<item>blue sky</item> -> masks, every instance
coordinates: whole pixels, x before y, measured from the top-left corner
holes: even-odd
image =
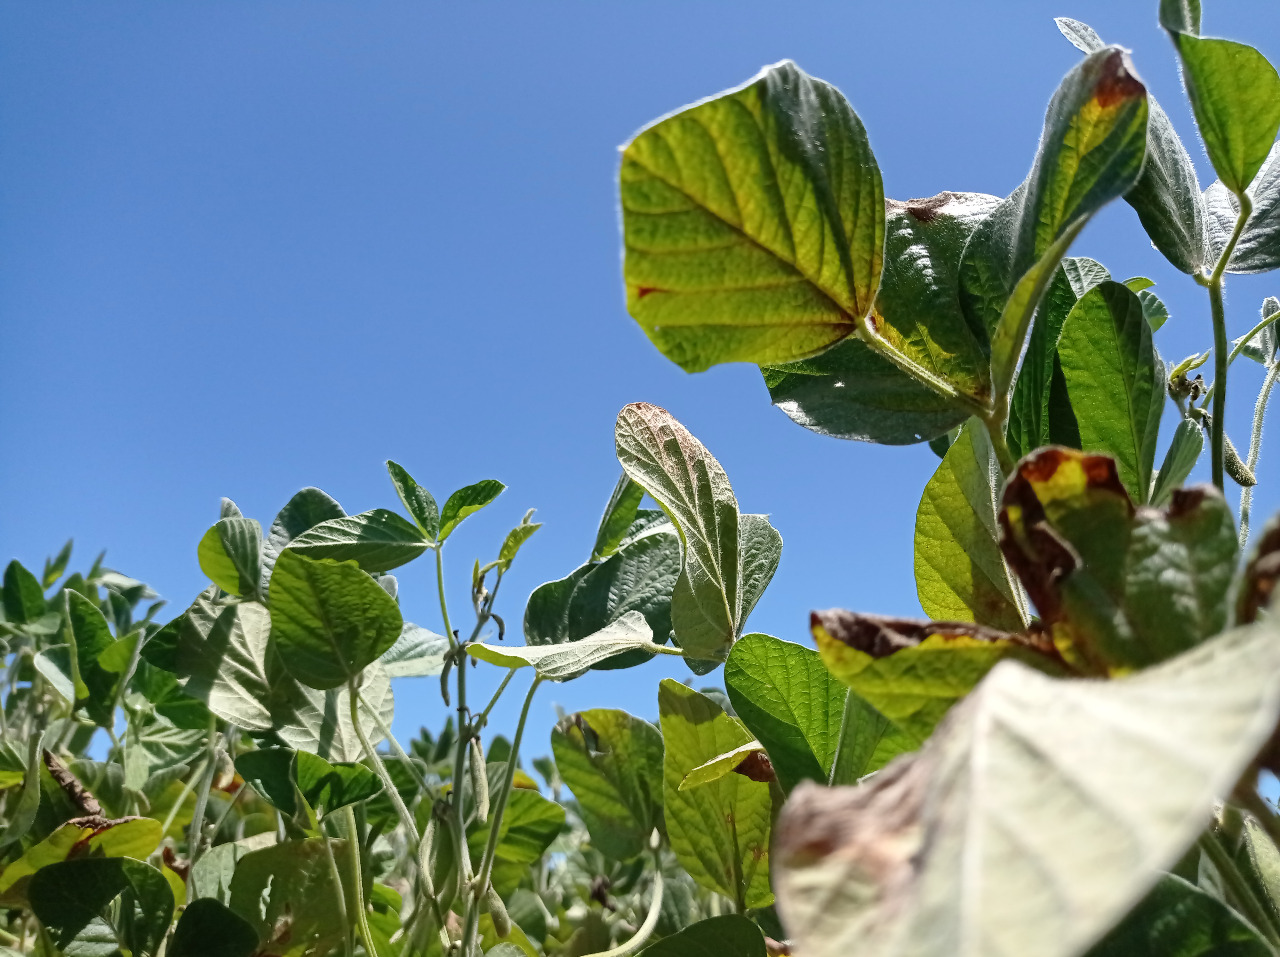
[[[887,613],[916,614],[911,533],[920,493],[937,460],[927,448],[891,449],[813,436],[771,408],[757,370],[737,364],[689,377],[655,352],[622,307],[616,185],[617,146],[651,118],[746,79],[763,65],[787,57],[843,89],[866,124],[891,197],[928,196],[946,188],[1006,194],[1027,174],[1050,94],[1079,55],[1054,29],[1055,14],[1087,20],[1109,41],[1132,46],[1138,70],[1188,140],[1194,129],[1153,1],[840,3],[308,3],[0,3],[0,554],[35,565],[73,535],[81,564],[105,547],[112,566],[150,582],[179,610],[204,586],[195,547],[225,494],[265,524],[297,488],[317,484],[353,511],[396,504],[382,462],[395,457],[441,498],[460,485],[494,476],[510,489],[449,542],[456,624],[472,557],[492,557],[503,534],[531,506],[544,523],[504,585],[499,611],[514,623],[536,584],[566,574],[588,555],[600,509],[617,475],[611,427],[621,405],[643,399],[668,407],[721,459],[745,510],[770,513],[786,542],[781,568],[750,627],[802,642],[809,609],[839,605]],[[1209,348],[1211,337],[1205,293],[1150,249],[1130,208],[1118,203],[1098,216],[1073,249],[1103,261],[1115,276],[1149,275],[1174,316],[1156,339],[1166,359]],[[553,700],[570,709],[614,705],[652,716],[659,677],[685,674],[681,663],[663,658],[637,670],[590,677],[540,692],[529,749],[544,750]],[[1206,3],[1205,33],[1248,40],[1280,64],[1280,6],[1269,0]],[[1276,276],[1232,278],[1228,288],[1229,329],[1238,336],[1254,322],[1263,296],[1280,292]],[[434,682],[398,687],[398,732],[443,720]],[[425,560],[401,570],[405,616],[439,629]],[[1260,372],[1235,365],[1229,431],[1243,447]],[[1280,508],[1280,437],[1263,447],[1256,515]],[[1191,145],[1205,186],[1213,179],[1199,146]],[[495,719],[509,728],[518,694]]]

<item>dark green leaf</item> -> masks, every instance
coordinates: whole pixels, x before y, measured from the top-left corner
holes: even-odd
[[[841,93],[786,61],[767,68],[747,83],[660,120],[640,132],[623,150],[621,188],[628,310],[663,354],[691,373],[721,362],[779,363],[814,355],[850,334],[869,312],[880,275],[884,230],[882,182],[862,124]]]
[[[261,528],[257,521],[240,517],[222,519],[208,530],[199,542],[198,553],[200,567],[213,582],[230,594],[251,598],[258,596],[261,577],[261,555],[262,551]]]
[[[641,953],[645,957],[767,957],[764,936],[756,925],[747,918],[736,915],[726,915],[702,920],[645,948]]]
[[[46,559],[41,580],[42,588],[49,588],[62,576],[67,566],[72,552],[73,540],[69,539],[58,553],[52,560]]]
[[[1152,331],[1137,295],[1118,282],[1104,282],[1082,296],[1064,324],[1057,348],[1085,451],[1104,451],[1115,458],[1123,482],[1134,500],[1142,504],[1148,500],[1160,421],[1165,399],[1165,368],[1154,347]]]
[[[1050,103],[1037,156],[1026,181],[977,227],[965,251],[961,269],[961,301],[973,322],[991,330],[992,384],[997,397],[1012,384],[1032,316],[1070,243],[1091,216],[1109,200],[1125,194],[1139,178],[1146,150],[1147,95],[1122,48],[1108,47],[1091,54],[1065,77]]]
[[[390,570],[413,560],[431,546],[418,528],[397,514],[384,509],[375,509],[356,515],[326,520],[297,536],[288,545],[289,550],[312,559],[329,559],[341,562],[354,561],[366,572],[381,572]]]
[[[644,488],[634,481],[624,472],[619,479],[606,506],[598,528],[596,540],[590,560],[598,561],[610,556],[618,550],[630,527],[636,519],[640,503],[645,493]]]
[[[270,575],[281,552],[298,536],[325,521],[342,517],[346,514],[339,503],[318,488],[308,487],[295,494],[276,516],[268,532],[263,548],[261,593],[266,595]]]
[[[230,909],[250,924],[262,943],[262,953],[284,957],[321,957],[340,946],[346,938],[347,924],[343,918],[350,895],[334,874],[330,860],[330,851],[339,862],[347,852],[344,842],[322,838],[286,842],[248,853],[240,858],[230,885]]]
[[[1219,177],[1229,190],[1240,196],[1251,183],[1269,154],[1280,128],[1280,76],[1262,54],[1252,47],[1230,40],[1199,37],[1174,29],[1172,35],[1182,61],[1184,81],[1207,153]]]
[[[813,359],[762,368],[772,403],[798,424],[822,435],[892,445],[914,444],[941,435],[963,422],[970,413],[892,364],[860,340],[850,337]]]
[[[1201,0],[1160,0],[1159,19],[1161,26],[1170,31],[1194,35],[1200,33],[1201,15]]]
[[[451,495],[441,511],[438,541],[443,543],[464,519],[491,503],[507,487],[497,480],[483,480],[458,490]]]
[[[72,678],[75,683],[78,703],[84,706],[91,718],[103,727],[113,722],[113,708],[115,691],[120,677],[101,667],[98,662],[98,657],[114,643],[107,621],[94,603],[77,592],[64,590],[64,617],[63,640],[74,650],[71,656]]]
[[[24,624],[35,621],[46,613],[46,605],[41,584],[30,571],[15,559],[5,569],[3,581],[3,605],[5,617],[11,624]]]
[[[1199,424],[1190,419],[1183,418],[1178,425],[1154,483],[1151,499],[1151,505],[1162,507],[1168,504],[1174,490],[1182,486],[1197,462],[1203,447],[1203,431]]]
[[[7,819],[4,829],[0,833],[0,850],[26,836],[35,821],[41,798],[42,749],[45,732],[42,728],[29,740],[21,791],[13,801],[12,808],[6,808]]]
[[[528,872],[529,866],[540,859],[564,826],[565,812],[561,806],[532,790],[517,788],[511,792],[500,827],[495,853],[494,883],[500,895],[508,895]],[[488,839],[491,822],[471,825],[467,834],[467,841],[473,861],[480,859]]]
[[[32,876],[27,894],[35,914],[53,934],[56,945],[65,948],[119,895],[126,895],[114,923],[120,945],[138,957],[149,957],[156,954],[169,929],[174,907],[173,893],[163,873],[144,862],[121,857],[68,859],[43,867]]]
[[[260,941],[254,927],[217,900],[204,898],[195,900],[188,904],[178,922],[169,946],[166,951],[167,957],[252,957]]]
[[[404,468],[392,460],[387,460],[387,468],[400,501],[429,541],[435,541],[440,529],[440,518],[437,504],[430,492],[420,486]]]
[[[295,815],[299,810],[295,796],[295,787],[308,806],[323,814],[348,805],[365,801],[382,792],[382,783],[374,773],[361,765],[349,763],[332,764],[311,753],[283,748],[268,748],[247,752],[236,758],[236,770],[286,815]]]
[[[302,683],[321,690],[333,689],[357,678],[364,667],[379,658],[399,638],[403,624],[397,603],[353,561],[314,560],[290,548],[280,556],[271,580],[271,636],[287,670]]]
[[[651,831],[662,826],[662,805],[663,741],[656,727],[623,711],[595,709],[564,717],[551,732],[551,744],[559,775],[575,796],[595,849],[615,860],[630,860],[647,850]]]

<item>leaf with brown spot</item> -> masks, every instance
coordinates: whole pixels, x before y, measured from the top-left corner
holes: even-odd
[[[778,910],[798,953],[814,957],[1000,957],[1078,957],[1139,901],[1207,825],[1213,799],[1230,791],[1280,718],[1280,637],[1272,624],[1260,624],[1229,633],[1164,664],[1127,679],[1100,681],[1051,678],[1015,662],[1002,662],[915,755],[902,757],[861,786],[827,789],[805,782],[794,791],[778,820],[774,851]]]

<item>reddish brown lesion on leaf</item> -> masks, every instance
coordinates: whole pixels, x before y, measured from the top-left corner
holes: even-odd
[[[635,295],[637,300],[643,299],[651,293],[665,291],[656,287],[638,286],[635,289]]]
[[[1123,51],[1116,49],[1104,61],[1101,75],[1095,87],[1094,99],[1101,108],[1109,108],[1128,100],[1136,100],[1146,96],[1146,88],[1137,78],[1127,55]]]
[[[777,780],[776,774],[770,759],[764,751],[753,751],[734,767],[734,773],[740,774],[755,782],[762,783],[769,783]]]
[[[1242,580],[1237,603],[1237,624],[1247,624],[1257,620],[1260,611],[1269,605],[1280,577],[1280,521],[1272,520],[1265,528],[1252,556],[1246,566]],[[1280,745],[1275,750],[1280,757]]]
[[[903,650],[917,646],[933,635],[948,638],[967,638],[990,642],[1009,641],[1057,657],[1052,645],[1037,632],[1011,633],[974,623],[950,621],[930,621],[859,613],[841,609],[811,612],[811,628],[820,628],[834,640],[876,658],[884,658]]]

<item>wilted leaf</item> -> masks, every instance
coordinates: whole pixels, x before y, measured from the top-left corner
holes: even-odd
[[[1025,957],[1075,957],[1096,941],[1149,890],[1205,826],[1214,798],[1231,790],[1280,717],[1280,642],[1271,627],[1238,630],[1134,677],[1111,681],[1056,680],[1012,662],[1000,664],[917,755],[903,757],[859,788],[798,787],[779,819],[775,848],[779,910],[798,952],[814,957],[833,955],[944,957],[1015,954]]]
[[[767,68],[745,84],[655,122],[624,147],[621,174],[627,308],[661,352],[690,373],[731,360],[774,364],[813,355],[849,335],[868,312],[880,277],[884,230],[882,182],[862,124],[841,93],[786,61]]]

